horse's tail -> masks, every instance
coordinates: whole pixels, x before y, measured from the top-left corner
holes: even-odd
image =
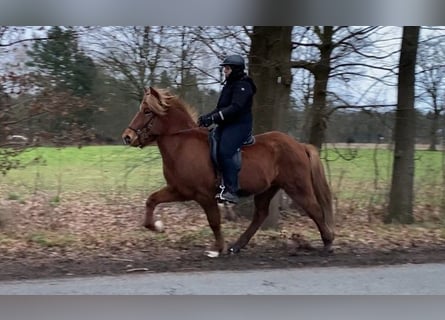
[[[311,177],[315,195],[322,210],[323,217],[325,222],[334,234],[335,221],[332,200],[332,194],[329,186],[327,180],[324,170],[323,165],[320,158],[319,153],[315,146],[309,144],[305,144],[307,154],[310,160],[311,172]]]

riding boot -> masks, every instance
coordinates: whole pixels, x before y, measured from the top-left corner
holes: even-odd
[[[239,189],[238,174],[239,170],[239,166],[233,158],[229,161],[225,161],[222,173],[223,179],[220,187],[220,191],[216,196],[217,199],[222,202],[228,202],[236,204],[240,201],[237,193]]]
[[[239,202],[239,198],[237,194],[228,190],[224,190],[222,194],[219,195],[219,200],[230,203],[236,204]]]

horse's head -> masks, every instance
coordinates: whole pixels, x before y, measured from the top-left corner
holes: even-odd
[[[136,147],[144,147],[154,142],[161,133],[160,123],[156,120],[165,113],[165,108],[162,101],[159,92],[151,87],[148,89],[144,87],[144,95],[138,111],[133,118],[129,125],[122,134],[123,143],[129,145]]]
[[[144,95],[138,111],[122,134],[122,138],[125,144],[141,148],[153,143],[161,136],[171,135],[188,130],[197,126],[195,119],[196,115],[195,111],[192,107],[178,99],[177,97],[171,94],[166,90],[159,89],[159,91],[151,87],[144,90]]]

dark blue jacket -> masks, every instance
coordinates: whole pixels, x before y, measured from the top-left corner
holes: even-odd
[[[256,92],[256,87],[252,79],[243,72],[237,72],[229,76],[223,88],[219,98],[215,112],[222,113],[223,119],[217,122],[221,126],[229,125],[237,123],[242,124],[248,124],[252,125],[253,121],[252,112],[253,97]]]

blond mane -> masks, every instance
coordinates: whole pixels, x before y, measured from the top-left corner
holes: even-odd
[[[168,111],[169,108],[181,108],[196,122],[198,117],[198,113],[194,107],[180,99],[177,95],[172,94],[168,89],[163,89],[157,88],[155,89],[159,96],[159,100],[155,95],[151,94],[146,95],[145,99],[146,99],[147,104],[151,110],[155,113],[159,115],[165,115]]]

